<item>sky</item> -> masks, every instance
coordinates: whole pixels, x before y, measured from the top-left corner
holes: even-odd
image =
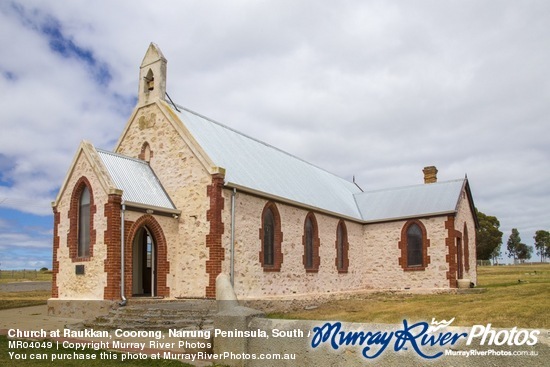
[[[500,220],[503,237],[503,253],[512,228],[517,228],[524,243],[532,246],[535,230],[550,230],[550,146],[549,141],[550,117],[550,1],[491,1],[329,1],[271,0],[259,1],[106,1],[0,0],[0,12],[0,265],[0,269],[51,268],[53,221],[51,205],[65,177],[80,141],[86,139],[99,148],[112,150],[137,101],[139,66],[151,41],[158,45],[168,61],[167,92],[174,101],[246,134],[266,142],[347,179],[354,179],[365,191],[423,183],[422,167],[437,165],[439,181],[468,177],[477,209]]]

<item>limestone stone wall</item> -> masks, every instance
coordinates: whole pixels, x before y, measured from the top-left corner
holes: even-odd
[[[465,279],[470,279],[475,284],[477,284],[477,277],[476,244],[476,237],[475,224],[472,211],[465,191],[463,191],[461,195],[455,220],[455,230],[462,232],[463,242],[465,245],[464,236],[465,238],[464,228],[465,224],[467,228],[469,270],[466,270],[466,265],[465,267],[463,277]]]
[[[366,225],[366,237],[368,245],[366,249],[368,256],[367,284],[368,288],[394,289],[449,288],[449,283],[445,276],[448,269],[446,258],[448,250],[445,244],[445,239],[447,235],[444,224],[446,217],[433,217],[420,219],[426,230],[430,245],[427,250],[431,261],[424,271],[405,271],[398,261],[401,254],[398,244],[401,238],[401,231],[407,221],[403,220],[399,221],[373,224]]]
[[[79,299],[102,300],[104,296],[104,289],[107,279],[104,269],[104,261],[106,257],[106,247],[104,243],[104,233],[106,229],[106,222],[104,214],[104,207],[107,201],[107,197],[89,162],[81,150],[81,154],[77,157],[74,169],[67,183],[66,189],[59,201],[57,209],[60,214],[60,220],[58,229],[59,237],[59,248],[57,253],[59,264],[59,271],[57,277],[57,285],[59,290],[58,299]],[[70,226],[69,213],[73,189],[82,176],[86,177],[90,184],[93,195],[93,199],[96,210],[93,216],[93,228],[96,232],[95,243],[91,244],[93,248],[93,254],[88,261],[73,261],[70,257],[67,236]],[[75,265],[85,265],[85,275],[75,275]]]
[[[209,205],[206,188],[211,182],[211,177],[199,160],[193,150],[189,147],[170,123],[167,117],[155,103],[140,109],[131,121],[116,151],[121,154],[138,158],[141,153],[141,148],[146,141],[149,145],[152,155],[150,165],[177,208],[182,212],[178,219],[170,219],[166,227],[163,223],[163,230],[168,243],[168,259],[170,263],[170,272],[168,276],[167,284],[170,288],[170,297],[204,297],[208,279],[205,269],[208,252],[205,241],[209,226],[206,215]]]
[[[283,263],[279,272],[264,272],[259,257],[261,246],[259,235],[262,211],[268,200],[244,193],[238,192],[236,196],[235,223],[237,229],[235,239],[235,291],[239,298],[257,298],[265,296],[288,296],[304,294],[340,292],[348,290],[361,289],[365,286],[365,276],[367,257],[362,225],[346,220],[349,245],[349,268],[347,273],[339,274],[336,267],[336,229],[340,219],[323,214],[315,213],[319,231],[320,243],[320,265],[318,273],[307,273],[303,263],[304,248],[302,240],[305,218],[309,211],[284,204],[276,203],[281,218]],[[225,190],[225,200],[224,221],[225,225],[224,242],[226,253],[223,271],[229,272],[229,260],[231,191]]]

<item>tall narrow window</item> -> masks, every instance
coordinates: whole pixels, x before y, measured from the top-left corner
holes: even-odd
[[[274,228],[275,226],[273,212],[269,207],[264,214],[263,223],[263,243],[264,265],[270,266],[274,266]]]
[[[261,243],[261,249],[259,253],[259,260],[265,272],[279,272],[283,261],[282,244],[283,234],[281,230],[281,221],[279,213],[275,204],[269,201],[264,208],[261,219],[261,227],[259,230],[259,236]]]
[[[77,257],[86,257],[90,256],[90,193],[88,188],[84,187],[81,194],[79,203],[78,224],[78,248]]]
[[[303,262],[306,272],[317,272],[319,268],[320,264],[319,247],[320,249],[320,241],[318,233],[318,227],[316,219],[314,213],[310,212],[306,217],[304,224],[303,244],[304,248]]]
[[[344,221],[341,220],[338,224],[337,228],[336,241],[336,247],[337,251],[336,264],[338,272],[342,273],[346,273],[348,270],[349,261],[348,256],[348,250],[349,246],[347,236],[347,230]]]
[[[305,265],[308,269],[313,267],[313,225],[310,217],[306,217],[305,228]]]
[[[401,251],[401,255],[398,262],[405,271],[410,271],[423,270],[430,264],[430,256],[428,256],[428,248],[430,244],[425,228],[421,221],[416,219],[408,221],[403,227],[401,234],[401,239],[398,244],[398,246]]]
[[[422,250],[422,232],[420,228],[417,224],[412,224],[407,231],[407,264],[409,267],[414,266],[422,266],[423,251]]]

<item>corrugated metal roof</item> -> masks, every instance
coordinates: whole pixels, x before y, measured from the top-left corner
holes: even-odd
[[[378,221],[432,215],[437,214],[450,213],[456,211],[459,198],[463,187],[465,183],[465,179],[417,185],[377,191],[366,192],[355,195],[357,204],[361,211],[363,220],[368,221]]]
[[[367,222],[388,220],[448,213],[455,212],[465,179],[367,192],[362,192],[355,184],[278,149],[270,145],[252,138],[185,108],[178,106],[180,111],[174,111],[205,152],[216,165],[226,169],[226,184],[247,188],[260,193],[289,200],[293,202],[320,209],[339,215]]]
[[[172,209],[176,209],[172,202],[149,165],[143,161],[118,154],[103,150],[96,149],[100,158],[107,170],[117,188],[123,191],[122,199],[127,202],[162,208]]]
[[[274,147],[240,133],[230,128],[184,108],[179,108],[180,112],[176,112],[185,126],[216,165],[226,169],[225,183],[233,184],[251,189],[263,193],[349,217],[360,219],[361,215],[354,199],[353,194],[361,192],[355,184],[328,172]]]

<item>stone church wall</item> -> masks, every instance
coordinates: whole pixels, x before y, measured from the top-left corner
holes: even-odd
[[[409,289],[448,288],[450,284],[446,278],[448,267],[446,262],[447,248],[445,244],[445,239],[447,235],[444,225],[446,217],[419,218],[426,229],[427,235],[430,245],[427,250],[430,261],[426,269],[418,271],[405,271],[400,264],[401,251],[398,246],[401,236],[401,232],[407,221],[403,220],[392,222],[379,223],[366,225],[366,238],[369,263],[367,275],[369,288],[404,290]]]
[[[106,247],[104,241],[104,233],[106,229],[106,220],[104,214],[104,207],[107,201],[107,196],[104,192],[98,178],[93,174],[94,170],[82,152],[77,159],[74,169],[67,184],[66,189],[56,209],[59,214],[59,221],[57,229],[59,246],[57,250],[58,272],[56,276],[56,284],[58,291],[58,298],[69,299],[79,299],[102,300],[104,296],[104,289],[107,279],[104,269],[104,261],[106,257]],[[73,191],[82,176],[90,183],[95,211],[93,215],[93,231],[95,231],[95,242],[92,237],[91,246],[91,256],[85,260],[73,259],[70,254],[68,243],[68,238],[71,234],[69,213]],[[75,265],[84,265],[84,275],[75,275]]]
[[[238,297],[251,299],[270,296],[290,297],[303,294],[327,294],[364,288],[367,255],[364,250],[363,229],[362,225],[349,221],[345,221],[348,235],[349,249],[349,267],[347,273],[338,273],[336,266],[336,234],[339,218],[318,213],[314,213],[318,224],[320,243],[320,264],[318,272],[306,272],[303,262],[304,248],[302,240],[304,233],[304,222],[309,211],[286,204],[275,203],[280,214],[283,237],[282,245],[283,261],[279,272],[265,272],[260,261],[261,240],[259,236],[262,212],[268,200],[244,193],[238,192],[236,196],[235,215],[236,232],[235,241],[235,291]],[[224,214],[226,229],[223,242],[226,250],[224,266],[224,272],[229,273],[230,265],[230,255],[231,191],[225,190],[226,200]]]
[[[168,259],[170,263],[170,272],[166,283],[170,288],[170,297],[204,297],[208,279],[205,269],[208,258],[208,250],[206,246],[206,237],[209,226],[206,215],[208,208],[207,187],[211,182],[211,177],[199,161],[196,155],[184,141],[155,103],[139,110],[130,124],[117,149],[117,153],[137,158],[142,154],[142,145],[147,142],[152,153],[150,165],[175,205],[182,212],[178,219],[170,218],[170,225],[162,227],[168,243]],[[173,225],[174,220],[178,225]]]

